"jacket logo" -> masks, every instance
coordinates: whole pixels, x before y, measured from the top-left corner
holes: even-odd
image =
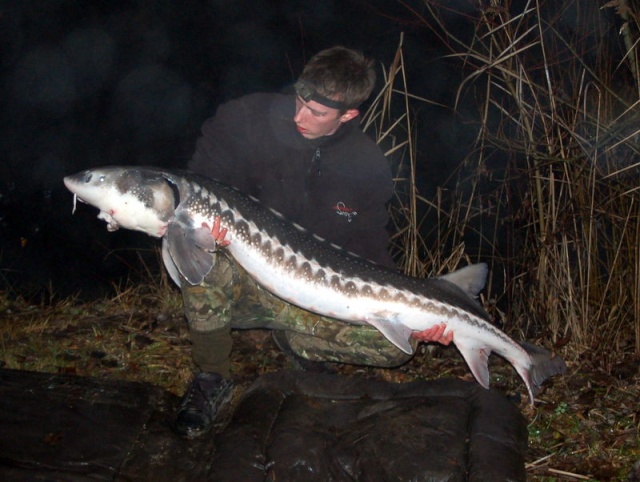
[[[354,209],[346,206],[344,202],[338,202],[333,208],[338,215],[346,218],[348,222],[352,222],[353,218],[359,213]]]

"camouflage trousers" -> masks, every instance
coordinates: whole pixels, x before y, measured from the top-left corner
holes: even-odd
[[[229,356],[232,347],[230,329],[265,328],[284,331],[277,338],[285,337],[290,349],[298,356],[313,361],[327,361],[370,366],[393,367],[406,363],[411,357],[392,344],[377,330],[369,325],[357,325],[317,315],[282,300],[261,287],[233,260],[222,253],[217,253],[214,267],[201,284],[193,286],[184,281],[182,288],[185,313],[189,324],[193,347],[193,357],[196,364],[204,371],[213,371],[226,375],[230,367]],[[412,340],[414,348],[418,341]]]

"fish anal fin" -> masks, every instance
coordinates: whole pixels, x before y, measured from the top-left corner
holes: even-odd
[[[468,342],[460,337],[454,337],[454,342],[465,360],[475,378],[482,387],[488,389],[490,385],[490,376],[488,366],[488,360],[491,353],[491,349],[485,346],[477,346],[472,339]]]
[[[380,331],[388,340],[405,353],[413,355],[414,349],[410,342],[410,338],[413,330],[406,326],[398,322],[395,322],[383,313],[379,313],[365,321]]]

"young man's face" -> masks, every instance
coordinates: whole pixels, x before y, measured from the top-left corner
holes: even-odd
[[[315,139],[335,133],[341,124],[348,121],[358,115],[358,109],[351,109],[341,114],[340,110],[328,107],[313,100],[307,101],[303,100],[300,96],[296,96],[296,113],[293,119],[300,134],[307,139]]]

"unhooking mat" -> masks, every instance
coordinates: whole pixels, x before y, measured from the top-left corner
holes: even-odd
[[[525,481],[524,458],[527,439],[526,425],[520,412],[499,392],[481,389],[476,383],[450,380],[396,384],[360,378],[302,372],[282,372],[261,376],[243,394],[226,425],[211,437],[188,442],[174,435],[170,427],[177,398],[154,386],[144,384],[0,369],[0,481],[223,481],[236,482],[269,481],[350,481]]]

